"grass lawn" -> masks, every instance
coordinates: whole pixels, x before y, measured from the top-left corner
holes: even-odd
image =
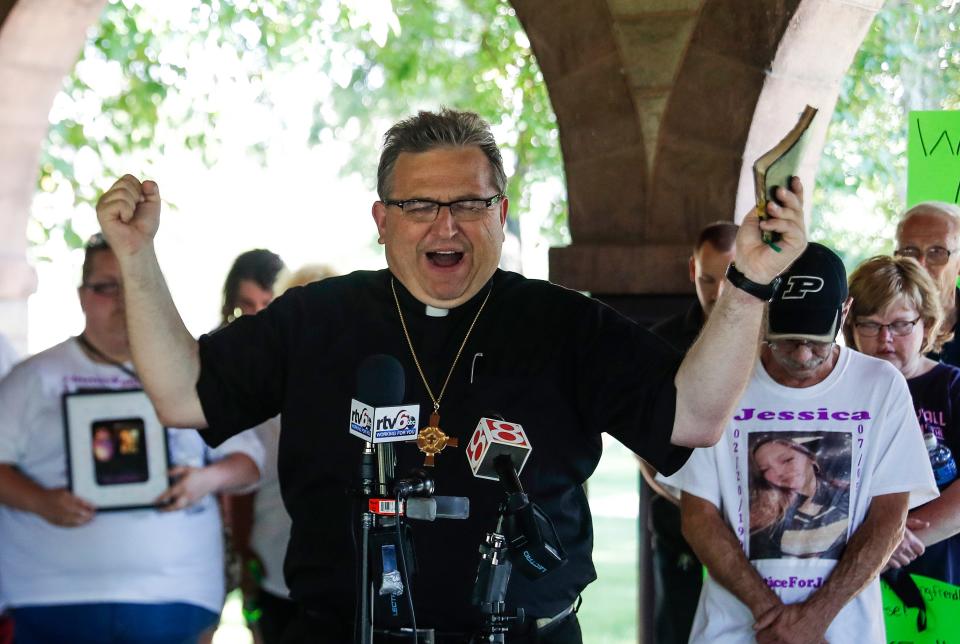
[[[604,453],[598,468],[588,485],[589,499],[594,518],[595,540],[593,556],[599,579],[589,586],[583,594],[583,603],[579,615],[585,644],[631,644],[637,642],[637,512],[638,508],[637,481],[639,475],[634,455],[617,442],[604,436]]]

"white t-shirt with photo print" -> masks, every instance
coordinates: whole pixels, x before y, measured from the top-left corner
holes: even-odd
[[[911,509],[938,496],[905,379],[891,364],[841,347],[836,366],[827,379],[809,388],[791,388],[775,383],[758,360],[753,376],[721,440],[712,448],[696,449],[681,471],[661,480],[717,506],[755,568],[785,604],[802,601],[827,580],[850,537],[864,521],[873,496],[909,491]],[[754,621],[748,607],[709,576],[701,593],[689,642],[736,643],[755,641]],[[885,643],[879,580],[875,580],[842,609],[827,631],[828,642]],[[788,466],[798,466],[815,481],[813,494],[791,494],[782,490],[801,489],[777,473]],[[751,531],[751,509],[757,517],[768,517],[762,528]]]
[[[105,602],[165,603],[182,601],[219,613],[224,595],[222,530],[219,509],[211,494],[184,510],[169,512],[146,509],[97,513],[93,520],[83,526],[67,528],[54,526],[35,514],[0,505],[0,599],[11,607]],[[85,389],[140,389],[139,381],[113,365],[94,363],[82,351],[76,339],[70,339],[19,364],[0,384],[0,463],[15,465],[23,474],[45,488],[65,487],[68,483],[61,396],[65,393]],[[171,429],[167,431],[170,465],[202,466],[236,452],[248,455],[262,471],[264,454],[262,445],[252,435],[237,435],[212,451],[194,429]]]

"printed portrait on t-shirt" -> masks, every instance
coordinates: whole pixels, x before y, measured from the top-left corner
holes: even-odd
[[[751,432],[748,438],[749,474],[750,559],[812,558],[839,559],[846,543],[850,511],[850,491],[852,452],[851,434],[846,432]]]
[[[149,476],[146,445],[144,441],[144,421],[140,418],[111,420],[98,420],[92,423],[91,428],[95,479],[98,485],[111,485],[143,482],[148,480]]]

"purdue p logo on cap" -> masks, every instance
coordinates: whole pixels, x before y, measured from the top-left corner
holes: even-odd
[[[824,284],[824,280],[818,276],[796,275],[788,277],[780,299],[802,299],[809,293],[816,293],[822,291]]]
[[[815,242],[810,242],[804,252],[782,276],[782,286],[776,297],[768,305],[766,340],[803,338],[818,342],[833,342],[839,329],[843,306],[848,294],[845,269],[839,256],[828,248]]]

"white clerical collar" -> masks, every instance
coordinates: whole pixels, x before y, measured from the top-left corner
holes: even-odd
[[[446,317],[449,313],[449,309],[439,308],[426,304],[425,307],[425,312],[427,316],[432,317]]]

